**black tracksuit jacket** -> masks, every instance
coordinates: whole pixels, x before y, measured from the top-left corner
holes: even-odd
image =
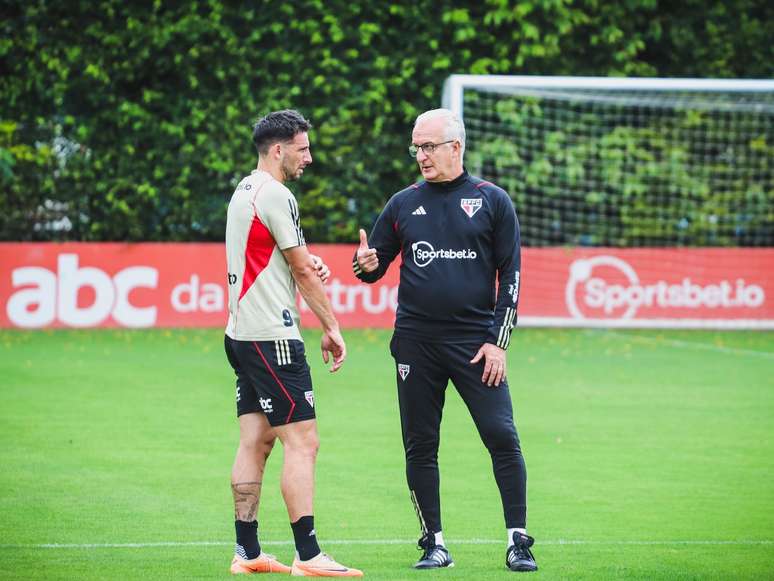
[[[431,342],[489,342],[506,349],[516,320],[520,277],[520,240],[519,227],[512,201],[504,190],[464,171],[457,179],[443,183],[419,182],[393,195],[377,219],[369,238],[369,247],[377,249],[379,268],[371,273],[362,272],[355,257],[353,268],[357,277],[367,283],[373,283],[382,277],[399,252],[402,259],[395,329],[395,335]]]

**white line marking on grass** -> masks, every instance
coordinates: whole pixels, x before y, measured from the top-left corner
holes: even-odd
[[[774,540],[615,540],[584,540],[557,539],[553,540],[537,540],[538,545],[571,545],[646,546],[675,545],[738,546],[774,545]],[[200,541],[180,542],[171,541],[167,542],[121,543],[82,543],[4,544],[0,544],[0,549],[94,549],[180,547],[223,546],[233,546],[234,542],[216,541]],[[417,542],[413,539],[350,539],[326,540],[322,539],[322,545],[412,545]],[[450,546],[457,545],[471,545],[504,544],[502,540],[482,539],[473,538],[471,539],[452,539],[447,541]],[[261,545],[274,546],[293,546],[293,541],[262,541]]]
[[[623,338],[642,343],[659,344],[682,348],[690,348],[713,351],[733,355],[744,355],[761,357],[774,360],[774,353],[770,352],[720,346],[711,344],[693,342],[674,339],[657,338],[646,336],[642,336],[606,330],[607,331],[590,331],[590,333],[598,335],[603,334]]]

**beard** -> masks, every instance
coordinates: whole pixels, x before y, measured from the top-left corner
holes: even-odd
[[[298,167],[289,164],[283,161],[281,165],[281,170],[285,181],[293,181],[297,180],[300,176],[300,172]]]

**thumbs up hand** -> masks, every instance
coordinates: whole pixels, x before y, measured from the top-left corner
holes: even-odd
[[[360,242],[357,252],[357,260],[360,267],[364,272],[371,272],[377,269],[379,263],[376,251],[377,249],[369,248],[365,230],[361,229],[359,230]]]

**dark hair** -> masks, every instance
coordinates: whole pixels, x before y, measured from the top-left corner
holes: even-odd
[[[290,141],[299,133],[306,132],[312,127],[311,123],[307,120],[298,112],[294,110],[287,109],[280,111],[275,111],[256,121],[253,128],[253,141],[259,154],[265,154],[271,144],[281,141],[285,142]]]

